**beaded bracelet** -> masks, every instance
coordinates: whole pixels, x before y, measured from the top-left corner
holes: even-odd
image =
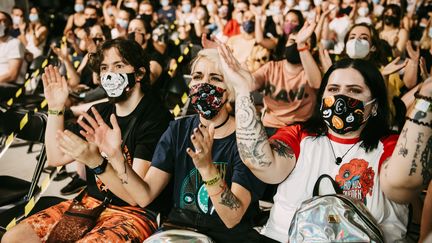
[[[419,93],[419,91],[417,91],[414,93],[414,97],[418,99],[422,99],[427,101],[431,103],[432,103],[432,97],[424,96]]]
[[[223,187],[222,185],[221,190],[214,194],[210,195],[210,194],[207,196],[212,197],[213,197],[218,195],[222,193],[224,190],[225,192],[226,187],[227,187],[225,182],[223,182]]]
[[[406,120],[410,121],[418,125],[420,125],[432,128],[432,124],[431,122],[427,123],[429,122],[423,122],[416,119],[410,118],[411,117],[406,117]]]

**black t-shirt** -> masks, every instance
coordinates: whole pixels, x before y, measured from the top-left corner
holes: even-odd
[[[136,158],[151,161],[152,156],[158,141],[172,119],[172,115],[152,93],[146,93],[133,112],[127,116],[123,117],[117,116],[117,120],[122,132],[123,140],[127,130],[131,130],[125,141],[123,151],[131,166],[133,158]],[[87,188],[89,195],[100,200],[103,200],[108,191],[103,184],[94,174],[90,168],[86,167],[87,183]],[[170,189],[168,186],[165,191],[146,208],[157,212],[167,213],[171,207],[170,194]],[[114,104],[106,102],[94,106],[107,124],[111,126],[109,117],[116,109]],[[130,205],[110,192],[112,199],[111,204],[121,206]],[[80,127],[76,125],[72,130],[78,134]],[[136,117],[132,128],[128,129],[131,122],[134,116]],[[88,114],[93,114],[89,110]]]
[[[428,72],[430,72],[432,65],[432,55],[430,51],[431,50],[420,50],[420,56],[424,58],[425,60],[427,71]]]
[[[198,214],[204,214],[213,217],[219,218],[208,195],[207,191],[202,179],[191,158],[186,151],[188,147],[193,148],[190,138],[194,128],[198,127],[199,123],[199,118],[197,114],[193,116],[177,120],[170,123],[169,127],[162,136],[155,151],[152,161],[153,166],[173,175],[174,190],[173,194],[174,208],[178,208],[191,211]],[[214,140],[212,151],[214,163],[224,179],[228,187],[234,182],[246,188],[251,194],[251,203],[248,210],[242,219],[242,223],[250,223],[252,218],[258,210],[258,200],[262,195],[265,188],[265,184],[255,177],[249,169],[244,164],[241,160],[237,148],[235,132],[224,138]]]

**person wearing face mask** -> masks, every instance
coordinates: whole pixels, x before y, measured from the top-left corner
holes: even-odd
[[[19,83],[23,80],[20,77],[20,73],[21,67],[23,63],[24,53],[24,47],[18,39],[14,38],[9,35],[9,31],[12,30],[12,25],[13,25],[11,16],[8,13],[0,11],[0,84],[5,85],[5,83],[12,83],[17,82]],[[11,94],[3,93],[3,89],[0,88],[0,99],[9,99],[11,96]]]
[[[332,65],[324,76],[319,89],[311,118],[304,123],[281,128],[270,138],[264,134],[264,127],[256,113],[254,102],[250,96],[250,84],[253,80],[248,72],[238,64],[226,48],[223,48],[227,70],[236,92],[237,142],[242,160],[258,178],[267,183],[279,184],[269,219],[263,231],[264,235],[279,242],[287,242],[290,225],[294,214],[302,202],[311,198],[314,184],[321,175],[326,174],[333,178],[345,195],[362,201],[378,224],[384,235],[385,242],[403,242],[407,233],[408,211],[408,203],[420,194],[422,188],[431,181],[432,167],[429,159],[432,139],[432,112],[430,108],[432,104],[432,79],[425,82],[416,96],[417,100],[408,116],[400,138],[390,133],[389,112],[386,88],[381,72],[370,62],[360,59],[344,59]],[[321,185],[320,192],[333,193],[334,189],[329,184]],[[335,233],[335,237],[324,238],[332,241],[340,238]],[[318,235],[328,235],[324,231]]]
[[[20,34],[20,29],[24,29],[25,27],[24,10],[23,8],[16,6],[15,5],[12,9],[11,15],[13,24],[13,28],[10,33],[11,36],[17,38]]]
[[[256,43],[255,34],[255,17],[251,11],[245,11],[242,18],[241,29],[241,34],[230,37],[227,41],[227,45],[232,49],[234,54],[238,60],[242,63],[246,63],[247,60],[252,52],[253,47]]]
[[[253,73],[255,81],[252,90],[264,90],[264,98],[263,96],[264,108],[262,118],[266,130],[269,135],[273,134],[279,128],[291,124],[304,121],[308,119],[314,106],[316,89],[319,87],[321,79],[321,73],[317,64],[312,56],[311,51],[316,43],[313,32],[316,24],[309,24],[307,22],[299,32],[291,32],[286,43],[283,59],[269,62]]]
[[[137,7],[139,7],[138,2],[137,0],[127,0],[123,1],[123,6],[127,8],[131,9],[136,13],[138,13],[139,8]]]
[[[249,2],[246,0],[238,0],[234,6],[234,9],[232,13],[232,17],[227,23],[224,28],[223,33],[225,36],[230,37],[240,34],[241,32],[243,17],[244,13],[249,10]]]
[[[76,28],[83,27],[85,23],[86,20],[84,12],[85,8],[85,1],[83,0],[75,0],[74,7],[74,9],[75,13],[69,16],[64,30],[63,32],[65,35],[68,31],[73,30]]]
[[[171,0],[161,0],[160,3],[163,6],[157,12],[159,22],[162,23],[170,24],[174,22],[176,18],[176,11],[174,6],[172,5]]]
[[[26,26],[24,31],[19,37],[25,46],[27,51],[31,53],[34,59],[42,55],[48,33],[48,29],[42,22],[39,16],[40,10],[35,7],[31,7],[29,15],[29,22]]]
[[[157,15],[154,11],[154,9],[150,1],[142,1],[139,6],[138,16],[140,16],[139,18],[141,19],[148,24],[153,28],[156,26],[157,16]]]
[[[115,39],[119,37],[126,37],[129,21],[134,18],[133,12],[131,11],[127,8],[123,8],[119,10],[118,14],[115,19],[115,26],[111,31],[111,35],[113,39]]]
[[[170,196],[171,192],[167,190],[145,207],[141,207],[142,194],[137,196],[129,192],[130,186],[137,190],[135,181],[141,181],[146,177],[155,148],[160,137],[167,128],[172,116],[159,99],[147,88],[149,84],[149,64],[143,49],[135,42],[123,39],[105,41],[91,58],[92,65],[101,80],[101,85],[109,97],[109,101],[94,106],[78,120],[78,124],[65,128],[63,111],[69,93],[65,78],[60,76],[57,68],[47,67],[43,75],[44,91],[49,109],[47,128],[45,133],[48,163],[53,166],[65,165],[74,160],[86,165],[87,183],[86,193],[80,200],[84,207],[93,208],[103,201],[109,202],[97,220],[96,226],[83,236],[72,230],[64,233],[65,237],[62,241],[92,242],[102,239],[114,242],[136,241],[141,242],[153,233],[157,229],[156,212],[163,212],[162,217],[171,207]],[[13,228],[3,237],[2,242],[15,242],[19,240],[29,242],[46,241],[54,227],[73,200],[69,200],[44,210],[29,217]],[[122,155],[121,168],[114,164],[110,151],[98,143],[99,139],[87,135],[97,133],[102,127],[110,131],[104,140],[119,142],[115,148]],[[88,128],[96,124],[102,125],[90,132]],[[116,126],[115,133],[108,126]],[[77,238],[70,239],[71,235]]]
[[[115,170],[125,175],[123,179],[128,181],[123,186],[132,198],[136,198],[139,206],[146,207],[168,184],[172,179],[173,191],[171,195],[174,205],[166,221],[161,227],[162,232],[173,228],[184,227],[188,230],[193,229],[208,236],[216,242],[260,242],[260,236],[253,228],[253,215],[257,212],[259,199],[264,186],[246,167],[240,160],[238,150],[236,145],[235,120],[229,113],[229,103],[234,96],[230,82],[224,78],[224,74],[220,69],[220,57],[215,49],[207,49],[200,52],[192,63],[191,68],[191,78],[189,96],[192,106],[198,114],[173,121],[158,142],[149,168],[143,181],[128,167],[124,170],[124,158],[119,148],[103,141],[113,140],[115,145],[121,142],[120,137],[108,137],[96,130],[94,135],[101,135],[105,138],[97,143],[98,147],[107,153],[110,163]],[[114,117],[112,118],[113,130],[118,130]]]
[[[276,0],[271,3],[268,12],[268,14],[264,15],[260,7],[252,8],[251,9],[255,15],[255,33],[256,39],[258,44],[265,48],[270,49],[274,49],[279,37],[282,35],[284,22],[284,15],[282,14],[285,7],[285,3],[280,0]]]
[[[372,20],[370,16],[371,9],[369,6],[369,5],[368,1],[362,1],[358,3],[357,2],[358,6],[355,20],[355,24],[361,23],[372,24]]]
[[[401,14],[401,8],[397,5],[391,4],[386,6],[383,12],[382,23],[380,34],[380,38],[386,41],[391,47],[393,51],[393,56],[396,57],[401,56],[405,51],[406,44],[408,40],[409,36],[408,35],[408,31],[400,26],[400,23],[403,16]]]

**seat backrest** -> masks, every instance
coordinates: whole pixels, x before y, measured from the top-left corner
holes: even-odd
[[[37,112],[29,111],[22,109],[13,108],[8,110],[0,115],[0,132],[7,135],[13,132],[21,139],[32,142],[38,142],[43,143],[47,120],[47,115],[41,112]],[[27,115],[27,119],[23,117]]]

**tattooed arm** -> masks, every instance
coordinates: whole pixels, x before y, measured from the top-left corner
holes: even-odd
[[[242,160],[256,176],[265,183],[276,184],[284,180],[291,172],[294,167],[296,160],[291,148],[280,141],[273,141],[269,142],[264,127],[257,114],[250,92],[254,88],[249,85],[253,83],[253,77],[247,70],[239,64],[225,45],[220,45],[218,50],[222,60],[222,67],[225,79],[230,81],[234,87],[236,94],[236,133],[238,149]]]
[[[380,181],[383,192],[392,200],[401,203],[407,203],[419,193],[424,186],[428,185],[432,177],[432,130],[431,126],[432,122],[432,108],[430,105],[428,110],[423,109],[421,105],[415,105],[408,115],[409,119],[407,120],[391,157],[388,161],[383,164],[383,168],[380,175]],[[432,81],[430,80],[425,82],[420,91],[422,96],[432,97]]]

